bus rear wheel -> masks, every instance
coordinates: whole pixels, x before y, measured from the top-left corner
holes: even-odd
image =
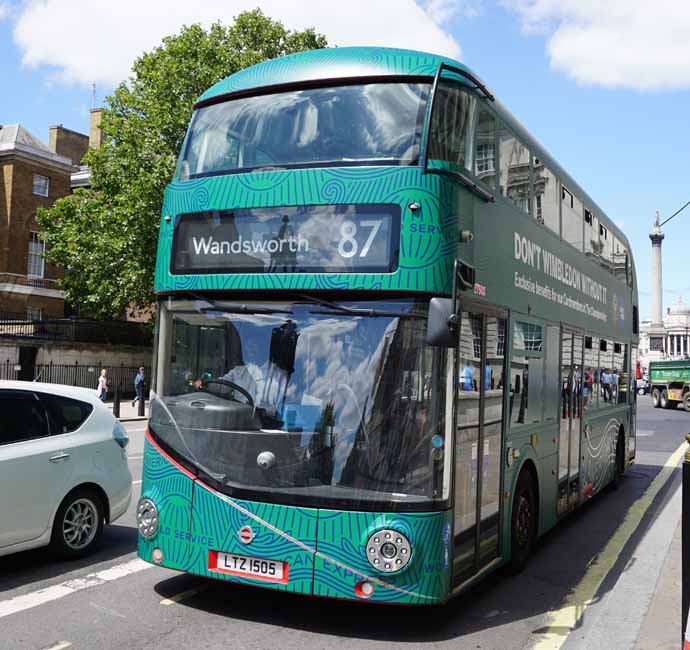
[[[618,436],[615,451],[615,459],[613,485],[614,489],[619,487],[625,470],[625,446],[624,435],[621,431]]]
[[[666,409],[670,408],[670,404],[668,396],[668,393],[666,389],[662,389],[659,402],[661,408]]]
[[[660,406],[660,392],[658,388],[654,388],[652,391],[652,403],[654,408],[659,408]]]
[[[510,573],[519,573],[525,568],[532,550],[537,531],[537,514],[535,493],[532,478],[528,471],[523,469],[520,474],[513,497],[511,520],[511,554],[509,564]]]

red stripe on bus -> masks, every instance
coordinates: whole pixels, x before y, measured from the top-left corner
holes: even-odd
[[[157,452],[165,458],[171,464],[182,472],[188,477],[194,481],[197,477],[189,471],[171,457],[156,443],[151,434],[149,429],[147,427],[145,434],[147,439],[151,445],[155,448]]]

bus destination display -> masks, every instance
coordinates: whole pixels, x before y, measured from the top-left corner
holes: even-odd
[[[179,215],[175,229],[171,261],[171,273],[178,274],[219,273],[310,273],[393,272],[398,265],[400,230],[400,207],[393,205],[327,205],[211,211]]]

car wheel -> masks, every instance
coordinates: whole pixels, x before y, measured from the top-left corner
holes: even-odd
[[[652,391],[652,399],[653,407],[655,408],[659,408],[660,406],[660,391],[656,388],[655,387]]]
[[[645,395],[646,392],[644,388],[638,388],[637,390],[637,394],[640,395]]]
[[[690,412],[690,390],[688,393],[687,391],[683,397],[683,404],[685,411]]]
[[[664,409],[669,409],[670,405],[668,397],[668,393],[666,389],[663,389],[660,396],[659,401],[660,407]]]
[[[51,541],[51,549],[58,556],[67,559],[76,559],[89,553],[100,540],[104,522],[103,506],[100,497],[94,490],[86,488],[78,488],[69,494],[63,501],[58,509],[53,526]]]
[[[532,550],[537,530],[537,517],[536,502],[532,480],[528,471],[523,470],[519,477],[513,497],[511,520],[511,555],[509,563],[509,570],[513,573],[519,573],[525,568]]]

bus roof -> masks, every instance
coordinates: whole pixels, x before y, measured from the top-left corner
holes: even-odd
[[[451,58],[420,51],[394,48],[374,47],[344,47],[340,48],[326,48],[297,53],[262,62],[231,75],[218,82],[199,97],[197,106],[221,100],[236,93],[243,94],[268,88],[313,82],[343,81],[358,78],[368,78],[433,77],[442,62],[466,71],[477,79],[473,71],[462,63]],[[574,191],[585,204],[626,247],[629,257],[634,260],[628,239],[590,196],[540,143],[512,114],[499,100],[491,104],[500,117],[530,149],[533,155],[543,161],[547,166],[569,189]],[[443,74],[471,87],[471,82],[463,77],[451,74]]]
[[[439,65],[443,62],[470,72],[469,68],[452,59],[428,53],[405,49],[374,47],[345,47],[341,48],[327,48],[302,52],[266,61],[242,70],[221,80],[210,88],[199,98],[198,104],[230,94],[274,86],[287,85],[315,81],[341,80],[364,77],[434,76]]]

